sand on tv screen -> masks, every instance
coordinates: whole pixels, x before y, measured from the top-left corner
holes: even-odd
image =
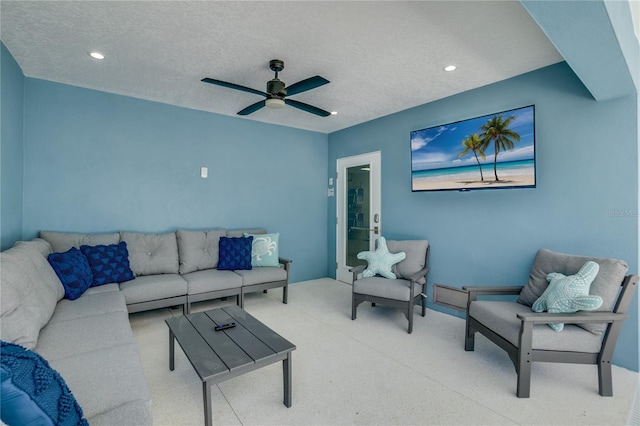
[[[451,190],[462,191],[484,189],[519,188],[536,188],[535,147],[535,109],[533,105],[410,132],[411,150],[411,179],[412,191],[434,191]]]

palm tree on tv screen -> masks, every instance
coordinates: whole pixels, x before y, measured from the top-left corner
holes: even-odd
[[[464,147],[464,150],[458,154],[457,158],[460,158],[467,154],[470,151],[472,151],[478,164],[479,170],[480,168],[481,181],[485,181],[484,180],[481,164],[479,160],[478,155],[484,160],[487,160],[483,150],[483,142],[478,134],[474,133],[473,135],[461,142]]]
[[[515,143],[520,141],[520,134],[508,128],[511,123],[515,118],[514,114],[505,119],[504,120],[503,115],[496,115],[490,119],[483,125],[479,128],[482,132],[481,137],[483,141],[482,149],[486,149],[492,141],[495,149],[494,168],[495,181],[499,181],[497,173],[497,159],[500,152],[513,149]]]

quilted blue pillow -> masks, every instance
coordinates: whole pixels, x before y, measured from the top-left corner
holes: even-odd
[[[48,255],[47,260],[54,270],[61,282],[65,290],[65,296],[67,299],[74,300],[80,297],[91,285],[93,281],[92,271],[86,258],[81,251],[74,247],[63,253],[52,253]]]
[[[60,425],[65,426],[88,425],[81,408],[63,379],[58,372],[51,368],[47,361],[38,354],[20,346],[2,341],[1,346],[0,365],[1,381],[1,407],[0,416],[3,423],[10,425]]]
[[[126,281],[133,280],[135,277],[130,267],[127,247],[125,242],[120,242],[119,244],[90,246],[84,245],[80,248],[90,265],[93,276],[93,280],[92,287],[110,283],[120,283]]]
[[[252,270],[251,258],[253,237],[249,237],[241,237],[237,238],[227,237],[221,237],[219,243],[219,260],[217,268],[219,270]]]

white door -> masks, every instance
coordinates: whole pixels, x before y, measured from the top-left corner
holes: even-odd
[[[356,258],[357,254],[362,251],[373,250],[375,241],[381,232],[382,219],[380,214],[381,208],[381,158],[380,151],[337,159],[337,167],[336,198],[337,203],[336,238],[337,243],[336,256],[336,276],[338,280],[352,284],[352,274],[348,269],[361,264],[367,263]]]

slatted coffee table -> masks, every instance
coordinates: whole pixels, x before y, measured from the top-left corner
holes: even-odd
[[[211,387],[215,384],[271,364],[279,361],[283,361],[284,405],[290,408],[292,389],[292,371],[291,356],[295,346],[245,311],[235,305],[172,318],[166,320],[169,330],[169,369],[174,370],[174,347],[176,339],[202,381],[203,387],[205,425],[212,425]],[[237,326],[221,331],[215,331],[214,326],[234,322]]]

